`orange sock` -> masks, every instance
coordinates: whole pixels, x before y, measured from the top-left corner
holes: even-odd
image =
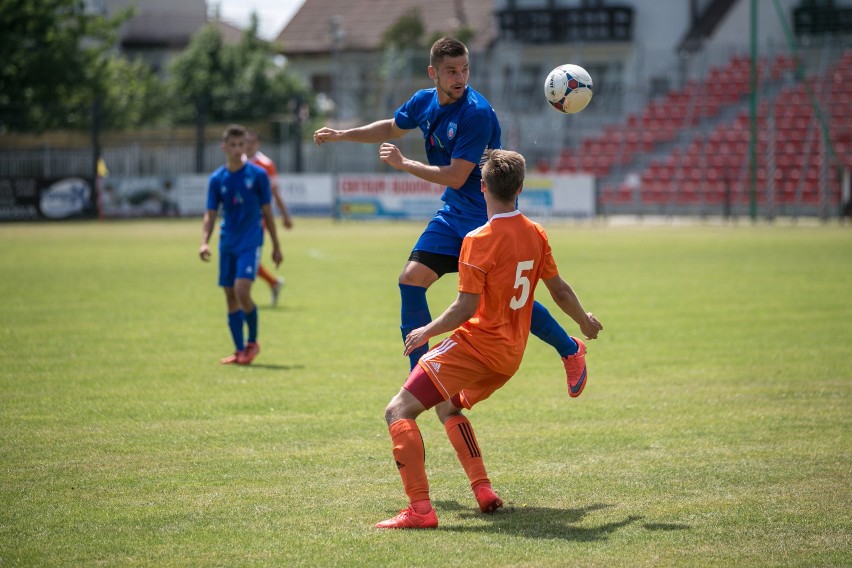
[[[461,414],[448,419],[445,423],[446,432],[469,479],[472,488],[483,483],[490,483],[472,426],[467,418]]]
[[[429,486],[425,468],[425,450],[421,434],[416,422],[409,419],[403,419],[393,422],[389,427],[390,434],[393,444],[393,455],[404,486],[404,490],[412,503],[429,499]]]
[[[267,282],[270,287],[274,286],[277,281],[276,277],[267,269],[261,264],[258,267],[257,275],[261,278]]]

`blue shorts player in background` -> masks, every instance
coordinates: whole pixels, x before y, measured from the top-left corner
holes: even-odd
[[[222,364],[250,364],[259,353],[257,308],[251,297],[251,288],[257,272],[264,235],[261,219],[264,219],[273,245],[272,260],[277,268],[283,259],[278,239],[272,211],[270,182],[265,169],[243,160],[245,151],[246,129],[239,125],[230,125],[225,130],[221,147],[227,158],[226,164],[217,169],[210,177],[199,255],[202,261],[208,261],[211,255],[209,244],[218,210],[222,207],[223,217],[220,233],[219,284],[225,291],[228,315],[228,324],[235,347],[235,353],[221,360]],[[244,325],[248,331],[248,337],[244,337]]]
[[[467,84],[469,77],[469,53],[465,45],[456,39],[444,37],[435,42],[431,48],[428,74],[436,87],[418,91],[394,113],[394,117],[351,129],[339,130],[324,127],[314,133],[315,144],[346,141],[381,144],[379,154],[381,160],[397,170],[404,171],[424,180],[446,186],[442,199],[444,206],[432,219],[417,242],[399,278],[401,298],[401,329],[403,339],[413,330],[426,325],[432,320],[425,295],[428,287],[446,273],[457,272],[461,244],[466,234],[487,222],[486,204],[481,191],[481,167],[487,159],[489,151],[501,148],[501,130],[496,114],[486,99]],[[586,383],[585,346],[582,341],[570,337],[543,305],[534,302],[530,332],[554,347],[563,359],[570,396],[579,396]],[[386,141],[401,137],[418,127],[424,136],[428,165],[405,157],[396,146]],[[409,354],[411,369],[428,349],[427,343]]]

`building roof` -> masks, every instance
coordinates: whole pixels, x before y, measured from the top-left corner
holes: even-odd
[[[412,9],[419,8],[427,37],[439,31],[450,35],[456,30],[465,26],[472,28],[475,34],[468,46],[472,52],[484,51],[495,38],[495,25],[492,0],[346,0],[306,0],[301,8],[275,39],[283,54],[288,55],[329,53],[333,48],[331,22],[332,16],[340,16],[340,26],[344,34],[339,47],[345,51],[374,51],[379,49],[384,32]]]
[[[247,31],[238,25],[231,22],[219,19],[214,19],[210,21],[218,30],[221,34],[225,44],[239,44],[242,40],[246,32]]]
[[[160,45],[182,47],[187,45],[192,34],[208,20],[205,0],[104,0],[104,6],[108,14],[112,15],[120,10],[134,5],[136,14],[124,24],[119,33],[122,44],[147,45],[153,46]]]

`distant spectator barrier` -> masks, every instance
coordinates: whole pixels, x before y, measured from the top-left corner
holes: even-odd
[[[431,218],[440,207],[440,197],[444,190],[443,186],[424,181],[405,174],[394,175],[341,175],[338,179],[338,213],[341,218],[362,219],[380,218],[421,219]],[[527,178],[519,203],[520,210],[533,217],[587,217],[595,215],[594,177],[582,174]]]
[[[14,221],[92,217],[95,213],[94,193],[92,180],[80,177],[43,178],[33,177],[0,177],[0,221]]]
[[[208,179],[207,175],[175,175],[171,176],[109,176],[103,180],[99,209],[101,218],[121,218],[175,216],[201,216],[205,212]],[[316,175],[279,176],[280,190],[290,213],[299,216],[331,216],[333,211],[332,176],[325,174]]]
[[[343,219],[429,219],[440,207],[443,187],[405,174],[343,175],[335,177],[329,174],[279,175],[280,189],[291,215],[328,217],[335,214]],[[200,216],[204,214],[208,179],[207,175],[177,175],[173,176],[111,176],[102,180],[99,207],[100,217],[107,218],[157,217],[164,216]],[[584,174],[527,178],[519,203],[524,212],[533,217],[587,217],[595,215],[594,177]]]

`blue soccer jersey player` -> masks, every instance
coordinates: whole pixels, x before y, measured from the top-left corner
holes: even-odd
[[[461,244],[466,234],[487,222],[486,206],[481,191],[481,167],[491,150],[501,149],[501,130],[496,114],[486,99],[467,84],[469,77],[469,54],[465,44],[453,38],[441,38],[431,47],[428,74],[436,87],[417,92],[395,112],[394,117],[351,129],[339,130],[324,127],[314,133],[315,144],[346,141],[380,144],[379,158],[393,168],[446,187],[441,198],[444,204],[429,223],[416,244],[399,278],[401,298],[401,328],[403,340],[413,330],[428,324],[432,320],[426,297],[428,287],[446,273],[457,272]],[[535,301],[530,332],[554,347],[563,359],[570,394],[577,397],[585,384],[584,350],[565,331],[542,305]],[[405,157],[395,145],[387,142],[418,128],[423,133],[428,164]],[[428,349],[427,343],[409,354],[411,369]]]
[[[221,223],[219,245],[219,284],[225,292],[228,315],[228,324],[235,347],[235,353],[221,360],[222,364],[250,364],[259,353],[257,308],[251,297],[251,288],[257,272],[264,235],[261,219],[265,220],[273,245],[272,259],[277,268],[283,259],[272,214],[270,182],[265,169],[244,160],[246,129],[238,125],[229,125],[224,132],[222,147],[228,161],[210,176],[199,257],[207,262],[211,255],[209,244],[218,210],[221,206],[223,219]],[[247,339],[244,334],[244,326],[247,327]]]

